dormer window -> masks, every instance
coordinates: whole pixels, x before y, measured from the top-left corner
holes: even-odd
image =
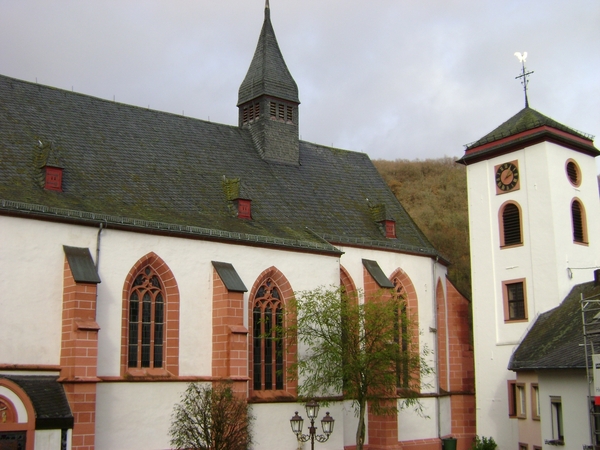
[[[237,217],[241,219],[245,219],[249,220],[252,219],[251,212],[251,200],[245,199],[238,199],[236,200],[237,206]]]
[[[396,238],[396,233],[395,222],[396,221],[387,219],[382,222],[385,232],[385,237],[388,238]]]
[[[44,189],[58,191],[62,192],[62,180],[63,170],[62,168],[46,166],[45,169],[45,178]]]

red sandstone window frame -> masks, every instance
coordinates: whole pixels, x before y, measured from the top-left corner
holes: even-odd
[[[507,280],[502,282],[503,307],[504,311],[504,319],[505,323],[525,322],[528,321],[527,289],[525,278],[521,278],[519,279]],[[519,317],[514,313],[514,309],[518,306],[511,307],[513,302],[515,304],[522,303],[523,313],[523,317]],[[522,299],[515,299],[514,297],[520,283],[522,286]]]
[[[151,252],[139,260],[128,273],[123,287],[123,303],[121,349],[121,376],[125,377],[142,378],[154,376],[179,376],[179,293],[177,283],[173,274],[170,269],[162,259],[155,254]],[[136,278],[147,269],[151,268],[151,273],[156,275],[160,283],[164,304],[163,345],[162,365],[158,367],[142,367],[139,351],[136,367],[130,367],[129,361],[130,327],[130,300],[132,293],[137,287],[135,283]]]
[[[273,313],[271,317],[273,320],[272,325],[277,325],[277,306],[281,307],[280,324],[284,328],[287,320],[294,320],[293,317],[284,313],[287,302],[293,295],[293,290],[284,275],[275,268],[271,267],[263,272],[257,279],[252,289],[248,300],[249,326],[248,364],[249,368],[249,396],[251,401],[278,400],[291,400],[297,398],[297,381],[288,377],[289,369],[295,360],[297,353],[297,342],[288,339],[278,333],[278,327],[272,326],[270,337],[266,337],[264,313],[269,310]],[[270,340],[272,346],[270,356],[265,350]],[[270,384],[265,382],[265,377],[270,374]],[[272,364],[270,373],[266,367],[268,363]],[[260,309],[261,316],[257,317]],[[273,288],[276,293],[274,299]]]

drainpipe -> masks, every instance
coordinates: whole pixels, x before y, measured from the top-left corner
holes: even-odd
[[[95,264],[96,268],[96,271],[98,271],[99,265],[100,251],[101,235],[103,228],[103,222],[100,222],[99,227],[99,229],[97,235],[96,256],[96,260]]]
[[[438,334],[439,326],[438,322],[437,293],[437,265],[439,258],[437,255],[433,262],[432,271],[432,292],[434,319],[434,329],[430,328],[430,331],[434,333],[434,367],[437,393],[436,398],[436,408],[437,412],[436,417],[436,425],[438,438],[441,438],[441,422],[440,399],[440,388],[439,365],[439,353]]]

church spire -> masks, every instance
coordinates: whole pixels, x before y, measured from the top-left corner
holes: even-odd
[[[265,18],[255,53],[246,76],[239,89],[238,106],[262,95],[271,95],[286,100],[299,103],[297,85],[288,69],[278,44],[270,18],[269,0],[266,0],[265,9]]]
[[[266,0],[264,22],[251,64],[238,92],[239,126],[249,130],[257,150],[263,159],[268,161],[295,165],[299,165],[299,118],[298,109],[299,103],[298,88],[285,62],[277,41],[270,17],[269,0]]]

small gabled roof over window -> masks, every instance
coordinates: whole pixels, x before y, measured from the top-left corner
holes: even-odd
[[[64,251],[75,282],[80,283],[84,283],[97,284],[101,282],[100,278],[88,248],[82,248],[63,246]]]
[[[380,267],[377,262],[372,260],[362,259],[362,263],[369,273],[378,284],[382,288],[394,288],[394,284],[389,280]]]
[[[238,292],[247,292],[248,290],[245,286],[239,275],[235,269],[232,264],[223,262],[212,261],[213,266],[226,287],[229,291]]]

